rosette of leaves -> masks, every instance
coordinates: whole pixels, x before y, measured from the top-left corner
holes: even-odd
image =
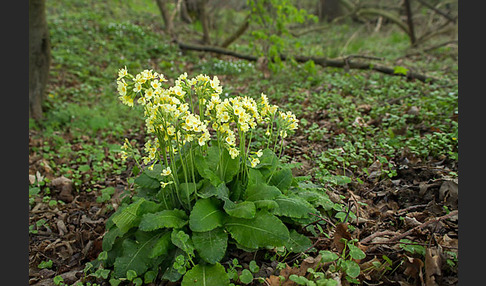
[[[191,209],[171,205],[167,199],[168,193],[159,183],[161,166],[155,165],[154,169],[141,172],[135,180],[136,192],[130,202],[120,207],[108,220],[102,246],[107,255],[103,261],[99,261],[105,269],[112,269],[112,279],[126,278],[128,271],[133,279],[133,272],[139,277],[145,277],[146,284],[158,277],[164,280],[177,281],[182,280],[182,285],[228,285],[230,280],[222,263],[229,259],[226,255],[228,247],[236,247],[245,251],[253,251],[264,248],[284,247],[291,252],[303,252],[311,247],[311,239],[295,231],[295,227],[313,220],[311,213],[317,213],[316,207],[322,207],[324,197],[316,192],[305,191],[303,197],[299,193],[300,189],[289,166],[281,163],[273,151],[265,149],[256,168],[239,168],[243,162],[238,158],[232,159],[227,150],[219,147],[215,141],[204,152],[196,148],[193,162],[196,173],[195,181],[184,183],[192,186],[185,188]]]

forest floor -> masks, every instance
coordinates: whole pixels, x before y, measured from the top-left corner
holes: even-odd
[[[133,191],[132,160],[122,163],[119,152],[125,138],[136,141],[139,147],[145,142],[141,109],[130,111],[117,101],[115,81],[117,70],[126,65],[133,71],[152,68],[173,79],[185,71],[193,77],[200,73],[219,76],[228,96],[243,94],[256,97],[264,91],[272,102],[296,113],[301,127],[286,143],[283,159],[294,164],[293,176],[303,176],[322,187],[332,201],[343,206],[349,212],[345,219],[334,214],[316,219],[324,221],[318,234],[301,229],[314,242],[314,248],[307,253],[280,257],[266,251],[251,252],[229,251],[227,259],[237,258],[244,269],[252,259],[261,267],[256,275],[266,282],[254,281],[252,285],[298,285],[288,279],[290,275],[309,276],[307,269],[318,266],[320,250],[342,251],[341,238],[357,240],[366,257],[358,261],[361,271],[357,279],[364,285],[458,285],[458,220],[457,47],[452,44],[417,55],[403,56],[407,51],[408,39],[393,29],[383,31],[382,42],[372,44],[384,49],[393,45],[390,65],[411,67],[445,81],[433,84],[375,72],[288,65],[278,74],[270,76],[253,64],[230,57],[179,51],[176,45],[168,44],[157,25],[160,20],[156,12],[143,14],[143,20],[127,22],[124,17],[113,19],[86,11],[80,12],[74,4],[64,10],[63,1],[51,1],[48,12],[49,20],[57,24],[52,26],[53,56],[44,123],[29,123],[29,285],[56,285],[54,279],[61,276],[66,285],[110,284],[85,275],[86,263],[95,260],[101,251],[106,219],[121,205],[122,198]],[[336,39],[329,38],[329,46],[340,45],[354,36],[352,26],[332,27]],[[368,53],[366,37],[356,37],[355,50],[349,50],[347,54]],[[351,284],[343,277],[333,277],[343,285]],[[90,51],[90,59],[83,57],[86,51]],[[80,53],[70,53],[74,46]],[[178,285],[164,282],[156,285]],[[313,41],[312,35],[303,41]]]

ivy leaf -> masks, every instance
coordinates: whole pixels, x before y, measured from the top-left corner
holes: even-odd
[[[193,232],[192,236],[192,240],[195,248],[203,260],[211,264],[218,262],[222,259],[226,251],[227,245],[228,235],[223,228],[216,228],[212,230],[205,232]]]
[[[239,277],[240,281],[244,284],[248,284],[252,282],[253,280],[253,274],[247,269],[243,269],[241,275]]]
[[[348,244],[349,251],[349,255],[354,259],[360,260],[358,259],[364,259],[366,256],[366,254],[358,247],[352,244]]]
[[[280,219],[273,215],[263,211],[257,213],[254,219],[247,219],[231,217],[228,217],[225,226],[237,243],[238,243],[244,247],[252,249],[269,246],[273,247],[282,246],[289,240],[289,232],[287,228]]]
[[[177,209],[172,210],[164,210],[160,212],[154,213],[150,213],[143,215],[140,223],[139,228],[144,231],[151,231],[162,228],[180,228],[188,223],[187,216],[184,211]]]
[[[360,268],[358,264],[355,261],[351,260],[345,260],[343,263],[345,270],[346,274],[351,277],[354,278],[356,278],[360,273]]]
[[[200,285],[209,286],[215,285],[222,286],[230,285],[230,281],[224,267],[221,264],[217,263],[212,265],[203,264],[199,264],[195,266],[185,274],[181,283],[182,286],[188,286],[195,285],[202,286]]]
[[[285,246],[290,252],[298,253],[300,252],[304,252],[309,249],[312,245],[312,241],[306,236],[297,232],[298,231],[292,230],[291,230],[289,239]]]
[[[171,234],[171,242],[186,253],[192,255],[193,255],[194,249],[195,249],[192,241],[188,234],[181,230],[174,229]]]
[[[192,231],[202,232],[209,231],[215,228],[223,225],[223,221],[225,214],[220,208],[219,200],[211,198],[207,199],[201,199],[196,202],[193,208],[189,217],[189,226]]]
[[[328,262],[332,262],[338,259],[339,257],[336,253],[326,250],[322,251],[319,252],[319,253],[321,256],[321,261],[325,263]]]

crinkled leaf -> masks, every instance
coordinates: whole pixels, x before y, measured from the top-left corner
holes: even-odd
[[[112,220],[115,224],[120,230],[123,233],[127,232],[131,227],[137,226],[140,220],[140,216],[138,216],[138,211],[140,207],[145,200],[146,199],[139,199],[139,200],[131,204],[115,215]]]
[[[150,213],[143,215],[139,226],[141,230],[146,231],[151,231],[162,228],[180,228],[188,223],[187,216],[184,211],[177,209],[172,210],[164,210],[160,212],[154,213]]]
[[[235,240],[242,246],[252,249],[269,246],[272,247],[282,246],[289,240],[289,232],[286,226],[282,222],[282,221],[275,216],[266,212],[257,212],[255,218],[251,219],[247,219],[232,217],[228,217],[225,226]]]
[[[102,242],[102,249],[105,251],[109,251],[111,250],[113,245],[115,242],[116,238],[121,236],[124,234],[118,227],[114,226],[109,231],[104,234]]]
[[[275,153],[271,150],[267,148],[263,150],[263,154],[261,158],[260,156],[260,162],[257,167],[258,169],[267,168],[273,170],[277,167],[279,161],[278,158]]]
[[[223,225],[223,220],[225,216],[224,212],[221,209],[220,204],[218,200],[213,198],[206,199],[199,199],[195,204],[193,208],[189,217],[189,226],[192,231],[200,232],[209,231],[215,228]]]
[[[274,199],[278,206],[274,213],[280,216],[285,216],[295,218],[305,218],[311,216],[308,214],[315,211],[305,200],[301,198],[296,196],[290,197],[283,195],[281,195]]]
[[[150,258],[154,258],[159,256],[166,255],[173,246],[171,242],[171,233],[167,232],[160,237],[154,245],[150,255]]]
[[[228,235],[223,228],[216,228],[212,230],[205,232],[193,232],[192,236],[192,240],[195,248],[203,260],[209,263],[213,264],[220,261],[223,257],[226,251],[227,245]]]
[[[196,188],[197,188],[195,183],[191,182],[186,183],[184,182],[179,184],[179,192],[181,200],[185,203],[190,202],[192,194],[195,192]]]
[[[196,168],[201,177],[208,179],[213,186],[217,186],[223,182],[215,171],[216,169],[212,169],[208,164],[207,159],[207,157],[203,157],[202,155],[196,154],[195,159],[194,157],[195,161]]]
[[[210,265],[204,264],[199,264],[195,266],[185,274],[181,283],[182,286],[189,286],[193,285],[202,286],[222,286],[229,285],[230,281],[224,267],[220,263]]]
[[[279,207],[279,206],[275,200],[256,200],[258,201],[254,201],[255,206],[257,209],[266,210],[270,211],[271,212]]]
[[[276,171],[276,172],[271,175],[272,176],[270,180],[269,184],[274,186],[278,188],[279,190],[283,191],[287,190],[290,186],[292,182],[292,172],[290,168],[286,167]]]
[[[132,270],[139,274],[144,273],[148,268],[152,259],[150,258],[150,254],[152,250],[154,244],[158,239],[161,235],[145,235],[143,238],[135,240],[129,239],[125,239],[122,244],[123,250],[123,255],[115,259],[114,268],[115,277],[120,278],[125,276],[128,270]]]
[[[305,252],[307,250],[311,247],[312,247],[312,241],[306,236],[297,232],[298,231],[292,230],[291,229],[289,239],[285,245],[286,248],[291,252],[297,253],[301,252]]]
[[[148,168],[143,171],[143,173],[144,173],[151,178],[158,180],[156,181],[161,181],[163,180],[163,176],[161,175],[163,167],[162,166],[160,163],[154,165],[152,170],[148,169]]]
[[[265,183],[260,183],[258,184],[249,184],[245,192],[244,198],[248,201],[269,200],[275,199],[277,196],[281,195],[281,194],[280,190],[276,187],[275,186],[271,186]]]
[[[256,213],[256,208],[254,203],[250,201],[244,201],[239,203],[235,203],[229,200],[226,200],[223,207],[226,213],[234,217],[250,219],[254,218]]]
[[[144,172],[143,172],[134,180],[135,184],[136,184],[143,188],[153,189],[157,189],[160,188],[160,184],[159,180],[151,177]]]

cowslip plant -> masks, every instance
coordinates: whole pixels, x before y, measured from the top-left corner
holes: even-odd
[[[229,285],[230,278],[222,262],[230,260],[226,255],[228,247],[235,247],[245,251],[283,248],[290,252],[303,252],[310,248],[311,240],[293,228],[313,221],[311,213],[318,213],[317,208],[325,198],[320,194],[299,193],[299,185],[292,176],[291,168],[280,161],[283,140],[298,128],[298,121],[293,113],[278,111],[278,106],[270,104],[265,93],[257,100],[244,96],[221,99],[222,87],[217,77],[212,79],[205,75],[199,75],[190,79],[185,72],[170,87],[164,76],[148,69],[134,76],[124,68],[119,71],[117,82],[120,101],[131,107],[136,103],[143,105],[148,139],[145,144],[139,164],[140,172],[134,181],[136,187],[134,195],[128,203],[121,206],[108,220],[102,246],[107,255],[97,261],[100,268],[113,269],[111,279],[133,279],[151,276],[174,282],[181,280],[182,285]],[[253,150],[253,132],[261,127],[265,136],[264,149]],[[127,139],[122,148],[122,158],[140,154]],[[244,280],[249,280],[250,275],[243,275]]]

